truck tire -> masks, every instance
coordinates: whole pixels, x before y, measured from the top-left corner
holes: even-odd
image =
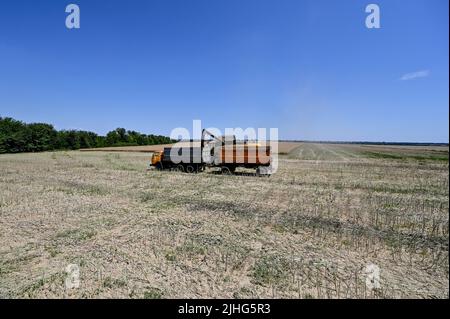
[[[223,166],[222,168],[221,166],[221,171],[223,175],[232,175],[232,172],[229,167],[225,166]]]
[[[178,164],[180,165],[177,165],[176,170],[179,172],[184,172],[185,170],[184,166],[182,164]]]
[[[163,164],[160,162],[158,162],[155,166],[155,167],[158,171],[162,171],[164,168],[163,169]]]
[[[258,167],[256,170],[256,176],[261,177],[261,176],[270,177],[270,172],[267,168],[263,167]]]
[[[192,165],[187,165],[186,168],[186,172],[189,173],[194,173],[196,172],[196,168]]]

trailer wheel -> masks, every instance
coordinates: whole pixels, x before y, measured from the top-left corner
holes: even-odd
[[[186,172],[189,173],[194,173],[196,170],[194,166],[190,165],[186,166]]]
[[[258,167],[256,170],[256,176],[261,177],[261,176],[270,177],[271,174],[270,173],[265,167]]]
[[[221,169],[222,174],[227,175],[232,175],[232,173],[229,167],[223,166]]]
[[[184,172],[185,170],[184,166],[181,164],[177,165],[177,168],[176,168],[178,172]]]

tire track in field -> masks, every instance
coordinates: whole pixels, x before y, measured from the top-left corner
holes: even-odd
[[[348,158],[347,158],[341,154],[340,154],[334,150],[333,149],[331,146],[322,144],[317,145],[323,150],[324,154],[330,153],[331,154],[330,159],[339,159],[344,161],[348,161]],[[326,159],[327,159],[326,155],[325,158]]]

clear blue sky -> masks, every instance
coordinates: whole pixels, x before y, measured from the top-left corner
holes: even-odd
[[[57,129],[86,129],[102,134],[117,127],[123,127],[148,133],[169,134],[173,127],[191,127],[192,119],[201,119],[207,127],[278,127],[281,139],[449,142],[449,37],[448,0],[388,0],[384,1],[336,0],[287,1],[283,0],[103,0],[41,1],[5,0],[0,3],[0,116],[9,116],[28,122],[46,122],[54,124]],[[81,11],[81,30],[68,30],[65,26],[65,6],[70,3],[79,4]],[[379,4],[381,11],[381,29],[366,29],[365,24],[365,6],[373,2]]]

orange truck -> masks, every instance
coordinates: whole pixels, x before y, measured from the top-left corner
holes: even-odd
[[[161,151],[153,153],[151,160],[151,166],[159,170],[173,169],[184,172],[191,173],[201,172],[207,167],[212,167],[219,168],[223,174],[233,174],[238,167],[255,169],[257,175],[266,175],[270,176],[271,172],[270,168],[272,157],[270,146],[263,146],[258,144],[238,143],[235,137],[217,137],[206,130],[202,130],[202,137],[200,142],[189,142],[187,146],[183,145],[179,146],[168,147]],[[212,137],[212,139],[206,139],[206,135]]]

